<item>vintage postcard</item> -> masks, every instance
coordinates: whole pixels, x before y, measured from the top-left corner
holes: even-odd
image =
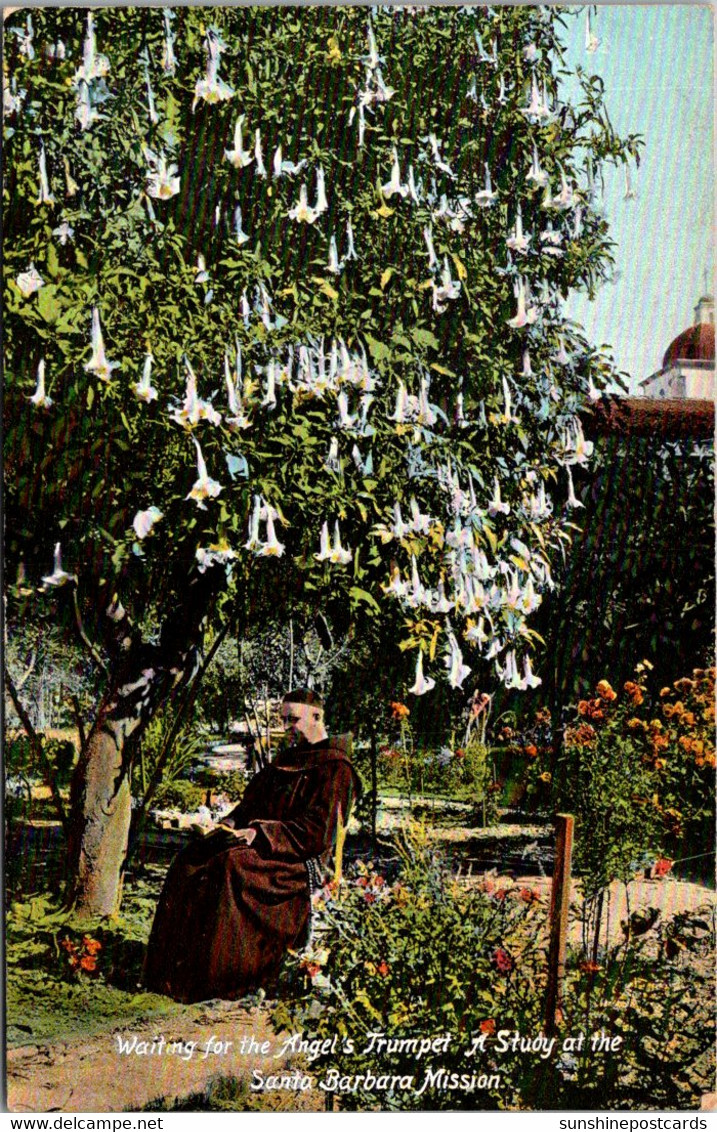
[[[704,5],[140,5],[5,8],[3,37],[4,685],[6,1109],[14,1113],[137,1113],[149,1129],[166,1112],[696,1111],[714,1108],[714,580],[713,11]]]

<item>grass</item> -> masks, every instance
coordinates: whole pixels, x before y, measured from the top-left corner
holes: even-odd
[[[144,951],[165,869],[151,866],[126,884],[121,916],[78,924],[71,913],[62,910],[57,899],[46,893],[9,895],[6,935],[6,1034],[8,1046],[34,1045],[87,1037],[118,1024],[138,1023],[156,1017],[176,1015],[187,1009],[167,998],[141,990]],[[63,940],[69,939],[79,946],[84,933],[101,943],[96,972],[76,974],[70,967],[68,952],[62,948]]]

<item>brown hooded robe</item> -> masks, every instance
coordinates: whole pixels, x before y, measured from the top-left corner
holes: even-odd
[[[348,735],[295,747],[283,753],[251,779],[241,802],[225,820],[225,824],[257,831],[251,846],[238,843],[230,832],[219,830],[187,846],[174,860],[167,875],[150,936],[145,973],[148,988],[186,1003],[212,998],[235,999],[257,987],[269,985],[275,977],[286,949],[303,946],[308,939],[311,891],[309,869],[315,878],[329,867],[340,810],[344,821],[359,783],[347,755]]]

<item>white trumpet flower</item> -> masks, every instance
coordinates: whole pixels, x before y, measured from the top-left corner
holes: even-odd
[[[197,469],[198,477],[186,499],[193,499],[201,510],[207,510],[204,501],[209,498],[216,498],[223,489],[219,483],[208,476],[206,464],[198,441],[193,438],[197,453]]]
[[[313,224],[319,215],[318,211],[308,205],[308,196],[306,184],[301,185],[299,197],[299,201],[288,213],[288,217],[297,221]]]
[[[153,360],[153,355],[149,351],[146,353],[142,376],[139,382],[131,384],[131,387],[139,400],[145,403],[149,403],[157,398],[157,391],[151,384],[151,372]]]
[[[266,532],[267,536],[266,541],[255,550],[255,555],[263,557],[268,557],[272,556],[281,557],[284,553],[285,546],[279,542],[275,531],[274,522],[274,518],[271,509],[266,518]]]
[[[409,693],[418,696],[422,695],[432,690],[435,686],[435,679],[424,677],[423,670],[423,650],[419,648],[417,657],[415,677],[413,686],[409,689]]]
[[[395,147],[393,150],[393,162],[391,176],[390,180],[381,187],[383,195],[387,198],[391,197],[395,192],[404,198],[409,194],[409,186],[401,184],[400,177],[400,168],[398,154]]]
[[[235,237],[237,244],[241,247],[251,239],[243,230],[242,225],[242,214],[240,206],[237,205],[234,213]]]
[[[266,179],[267,173],[266,168],[264,164],[261,137],[259,127],[255,131],[255,148],[254,153],[256,165],[256,174]]]
[[[204,78],[198,80],[195,86],[195,95],[192,105],[193,112],[201,99],[211,105],[223,101],[229,100],[234,96],[235,92],[230,86],[218,78],[219,62],[220,54],[224,47],[216,33],[211,30],[207,33],[205,43],[208,55],[206,71]]]
[[[41,143],[38,163],[39,167],[39,177],[40,185],[39,194],[36,203],[39,205],[54,205],[55,199],[51,191],[47,172],[46,159],[44,144]]]
[[[520,204],[518,204],[516,219],[513,233],[506,241],[506,246],[515,252],[522,255],[527,253],[529,246],[530,236],[524,235],[522,224],[522,213]]]
[[[51,398],[47,395],[45,388],[45,362],[42,358],[38,365],[37,376],[37,380],[35,392],[29,398],[32,404],[39,408],[47,408],[51,406],[53,402]]]
[[[487,163],[485,165],[485,182],[484,189],[476,193],[475,200],[479,207],[489,207],[493,204],[497,197],[497,192],[493,191],[489,167]]]
[[[275,151],[273,159],[273,174],[276,179],[284,175],[293,176],[299,173],[307,163],[306,159],[302,159],[297,163],[282,159],[282,147],[280,144]]]
[[[56,236],[61,246],[65,246],[68,241],[72,241],[74,234],[74,230],[68,222],[65,221],[52,231],[53,236]]]
[[[584,504],[576,497],[573,481],[571,468],[569,464],[565,464],[568,481],[568,496],[567,503],[569,507],[573,509],[584,508]]]
[[[530,170],[526,176],[526,180],[531,181],[538,187],[545,188],[549,182],[549,176],[541,167],[536,145],[533,145],[533,151],[532,162]]]
[[[520,277],[516,288],[517,310],[516,316],[512,319],[508,321],[508,325],[517,329],[536,322],[538,311],[534,306],[527,308],[526,305],[527,300],[524,279]]]
[[[342,266],[339,259],[335,236],[332,235],[330,241],[328,265],[328,271],[336,275],[340,274],[342,270]]]
[[[314,554],[314,558],[318,561],[328,561],[331,557],[331,550],[330,537],[328,527],[328,522],[324,521],[320,534],[320,547],[319,552]]]
[[[221,538],[216,544],[211,544],[206,548],[198,547],[196,551],[196,557],[198,565],[198,569],[200,573],[205,573],[206,569],[216,564],[225,564],[237,557],[236,553],[230,546],[226,539]]]
[[[498,514],[509,514],[510,510],[510,504],[501,500],[500,483],[497,477],[495,477],[494,484],[494,493],[492,498],[488,505],[488,513],[494,516]]]
[[[180,192],[180,180],[176,164],[168,164],[165,155],[156,156],[149,150],[144,151],[150,163],[150,169],[146,175],[147,183],[147,194],[154,199],[169,199]]]
[[[440,170],[452,178],[456,177],[452,169],[443,159],[440,152],[440,148],[442,144],[437,138],[435,134],[429,134],[426,140],[428,141],[431,147],[434,164]]]
[[[53,572],[51,575],[43,577],[42,581],[44,585],[54,587],[59,587],[71,582],[76,581],[76,576],[65,572],[62,567],[61,556],[61,545],[58,541],[55,546],[54,551],[54,563]]]
[[[74,79],[75,86],[84,81],[88,84],[96,79],[102,78],[110,72],[110,63],[106,56],[96,52],[96,39],[94,30],[93,13],[89,12],[87,16],[87,27],[85,39],[83,45],[83,63],[76,73]]]
[[[254,550],[260,545],[259,532],[259,525],[261,517],[262,507],[262,501],[261,496],[255,494],[253,510],[249,522],[248,541],[244,544],[246,550]]]
[[[176,68],[176,58],[174,52],[174,38],[171,32],[171,20],[175,17],[171,10],[164,8],[165,37],[162,49],[161,63],[162,69],[165,74],[174,75]]]
[[[358,258],[355,250],[353,230],[350,219],[348,219],[346,228],[347,248],[346,254],[344,258],[344,262],[348,262],[350,260],[357,260]]]
[[[590,9],[588,5],[586,16],[585,43],[585,51],[591,54],[596,52],[600,45],[601,41],[593,32],[591,28],[590,15]]]
[[[239,115],[235,125],[234,140],[234,148],[231,150],[224,150],[225,159],[229,161],[234,167],[239,169],[248,166],[254,159],[253,155],[244,149],[243,144],[243,124],[245,119],[245,115]]]
[[[153,528],[157,522],[163,518],[163,514],[160,509],[153,505],[146,510],[137,512],[133,520],[133,528],[138,539],[142,540],[146,537],[151,534]]]
[[[336,520],[334,527],[334,531],[333,542],[330,554],[330,561],[335,564],[346,565],[352,561],[353,553],[351,549],[342,547],[340,533],[339,524]]]
[[[522,686],[524,689],[528,687],[536,687],[542,684],[542,679],[534,674],[533,675],[530,658],[527,654],[524,659],[523,670],[524,676],[523,674]]]
[[[325,179],[323,167],[319,166],[317,170],[316,191],[316,202],[314,210],[317,216],[328,209],[328,203],[325,188]]]
[[[94,373],[101,381],[109,382],[112,370],[119,367],[119,363],[107,361],[100,321],[99,311],[96,306],[92,312],[91,341],[92,356],[88,364],[84,367],[86,372]]]
[[[423,229],[423,234],[429,257],[429,268],[432,272],[438,269],[439,265],[438,259],[436,255],[432,237],[432,231],[430,225]]]
[[[463,663],[463,657],[458,643],[452,631],[448,630],[449,653],[446,659],[446,666],[449,671],[448,682],[452,688],[460,688],[464,680],[471,673],[471,668]]]
[[[32,262],[26,272],[21,273],[17,276],[15,281],[18,288],[23,297],[27,298],[44,286],[44,281]]]

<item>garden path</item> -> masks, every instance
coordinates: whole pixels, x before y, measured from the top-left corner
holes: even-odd
[[[139,1112],[151,1101],[162,1097],[169,1106],[174,1099],[203,1091],[213,1078],[230,1075],[249,1082],[252,1068],[266,1062],[254,1052],[241,1051],[241,1041],[252,1035],[257,1043],[271,1042],[271,1051],[277,1050],[277,1039],[268,1022],[266,1009],[228,1002],[214,1001],[187,1007],[180,1015],[112,1028],[89,1039],[38,1046],[17,1047],[7,1052],[7,1096],[10,1112]],[[136,1036],[138,1048],[163,1036],[166,1040],[162,1053],[119,1053],[118,1034],[126,1043]],[[270,1061],[271,1073],[286,1067],[287,1057]],[[167,1050],[171,1043],[182,1043],[182,1050],[170,1055]],[[226,1052],[203,1054],[211,1039],[213,1049],[224,1048]],[[191,1041],[197,1043],[191,1057],[186,1056]],[[299,1095],[294,1109],[300,1108],[303,1098]]]

